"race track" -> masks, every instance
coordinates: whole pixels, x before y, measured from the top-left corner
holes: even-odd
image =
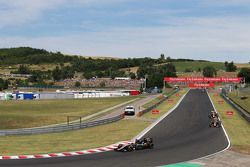
[[[109,167],[113,166],[118,167],[132,167],[157,166],[180,162],[194,159],[217,152],[226,148],[229,144],[222,128],[208,128],[209,121],[208,114],[213,108],[208,96],[207,93],[200,90],[190,90],[178,107],[170,114],[145,135],[145,136],[154,138],[155,149],[149,150],[135,151],[130,153],[110,152],[87,155],[79,156],[58,158],[42,159],[18,160],[1,160],[0,165],[5,167],[9,166],[16,167],[61,167],[78,167],[82,166],[91,167]]]

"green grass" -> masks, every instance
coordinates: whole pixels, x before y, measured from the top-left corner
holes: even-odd
[[[212,94],[211,92],[210,95],[213,101],[215,106],[221,117],[222,121],[223,124],[229,136],[231,143],[232,146],[231,149],[242,153],[250,154],[250,124],[235,110],[227,103],[225,101],[224,104],[218,104],[219,99],[220,100],[223,100],[222,97],[218,96],[214,96],[213,92]],[[228,116],[226,115],[226,111],[233,111],[234,113],[234,115],[232,116]]]
[[[147,108],[159,102],[163,97],[163,95],[160,95],[156,98],[155,98],[142,106],[143,108]]]
[[[155,109],[157,109],[161,112],[158,114],[153,114],[150,112],[147,113],[142,116],[144,118],[151,119],[155,119],[159,118],[167,112],[176,105],[176,104],[182,96],[186,93],[188,89],[182,89],[176,93],[180,95],[178,96],[175,95],[177,94],[172,95],[169,99],[171,99],[174,101],[170,102],[167,100],[165,101]]]
[[[65,122],[67,121],[67,116],[87,116],[111,107],[130,100],[136,97],[119,97],[117,98],[90,99],[83,99],[61,100],[43,100],[21,101],[0,101],[0,129],[24,128],[41,126]]]
[[[250,63],[236,63],[235,66],[236,64],[237,68],[250,68]]]
[[[193,62],[173,62],[174,66],[175,65],[177,73],[178,72],[185,72],[186,69],[191,69],[189,70],[197,71],[199,67],[202,71],[202,69],[207,66],[212,66],[218,70],[225,70],[225,67],[223,62],[201,62],[195,61]]]
[[[243,92],[239,93],[238,91],[233,91],[235,92],[231,92],[229,95],[230,98],[239,105],[247,111],[248,111],[249,114],[250,112],[250,96],[249,92]],[[249,97],[246,99],[242,99],[239,97],[244,96]]]
[[[147,108],[159,102],[159,100],[160,102],[163,97],[164,96],[160,95],[158,97],[150,101],[142,106],[143,108]],[[167,95],[171,94],[173,90],[173,88],[166,88],[164,91],[166,92],[163,94]]]
[[[4,136],[0,137],[0,149],[1,155],[27,155],[32,154],[53,153],[71,151],[75,151],[106,146],[115,143],[119,141],[130,140],[149,125],[149,122],[145,122],[141,120],[122,120],[117,122],[101,126],[98,126],[81,130],[71,131],[72,132],[56,133],[39,135],[19,136]]]
[[[28,67],[32,70],[38,70],[45,71],[52,70],[56,68],[56,66],[61,66],[58,64],[45,64],[33,65],[27,64],[23,64],[21,65],[30,66]],[[19,65],[11,65],[10,67],[12,68],[9,68],[9,66],[6,66],[1,65],[0,68],[0,73],[10,73],[12,71],[16,71],[18,69]],[[71,66],[71,64],[69,63],[64,63],[64,66]]]
[[[138,134],[144,129],[152,123],[147,121],[136,119],[134,120],[123,120],[113,123],[101,126],[94,127],[85,129],[68,132],[47,134],[37,135],[15,136],[4,136],[0,137],[0,151],[2,155],[23,155],[36,154],[51,153],[71,151],[81,150],[100,147],[112,144],[118,142],[118,141],[129,140]],[[170,110],[174,106],[184,93],[186,93],[187,89],[183,89],[179,92],[180,96],[172,95],[171,99],[175,100],[171,103],[165,102],[156,108],[161,111],[159,115],[153,115],[150,113],[145,114],[142,118],[158,118],[162,115]]]

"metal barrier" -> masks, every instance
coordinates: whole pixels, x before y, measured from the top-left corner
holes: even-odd
[[[224,93],[221,94],[221,95],[225,101],[227,101],[232,107],[238,111],[241,116],[249,122],[250,122],[250,114],[246,110],[236,103]]]
[[[146,113],[151,111],[153,109],[160,105],[160,104],[166,100],[171,96],[179,91],[179,89],[175,89],[177,90],[172,91],[169,95],[165,97],[155,104],[146,109],[142,110],[143,111],[138,112],[137,116],[139,117]]]
[[[10,130],[0,130],[0,136],[15,135],[25,135],[38,134],[51,133],[67,131],[81,129],[95,126],[102,125],[118,121],[124,118],[124,114],[122,114],[109,118],[105,119],[96,121],[81,123],[71,123],[68,125],[59,125],[51,127],[31,128],[16,129]]]

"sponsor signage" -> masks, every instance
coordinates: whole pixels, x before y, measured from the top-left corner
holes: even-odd
[[[218,93],[214,93],[214,96],[218,96]]]
[[[232,111],[228,111],[227,110],[226,115],[230,116],[233,116],[234,112]]]
[[[214,83],[190,83],[189,86],[191,88],[203,88],[214,87],[215,86]]]
[[[169,82],[182,82],[186,83],[201,82],[211,83],[218,82],[226,83],[229,82],[239,83],[240,82],[242,78],[238,77],[218,77],[214,78],[200,77],[166,77],[165,76],[164,81]]]
[[[168,102],[171,103],[173,102],[173,99],[168,99]]]
[[[220,104],[224,104],[224,101],[223,100],[219,100],[218,103]]]
[[[161,112],[159,110],[155,109],[153,111],[152,109],[152,114],[159,114]]]

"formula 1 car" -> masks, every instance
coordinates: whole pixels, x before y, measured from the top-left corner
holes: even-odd
[[[135,150],[150,149],[152,149],[154,147],[153,140],[152,138],[142,138],[144,139],[142,139],[137,140],[136,138],[135,145]]]
[[[136,150],[151,149],[154,147],[153,141],[152,138],[144,138],[142,139],[136,139],[134,143],[123,144],[119,144],[117,148],[113,149],[116,151],[123,152],[130,152]]]
[[[211,112],[208,117],[210,118],[214,118],[217,117],[218,119],[218,113],[214,111],[211,111]]]
[[[213,118],[209,125],[209,127],[217,127],[217,128],[221,127],[221,121],[216,117],[214,118]]]
[[[113,149],[116,151],[123,152],[130,152],[135,150],[135,148],[134,143],[129,143],[125,144],[119,144],[117,148]]]

